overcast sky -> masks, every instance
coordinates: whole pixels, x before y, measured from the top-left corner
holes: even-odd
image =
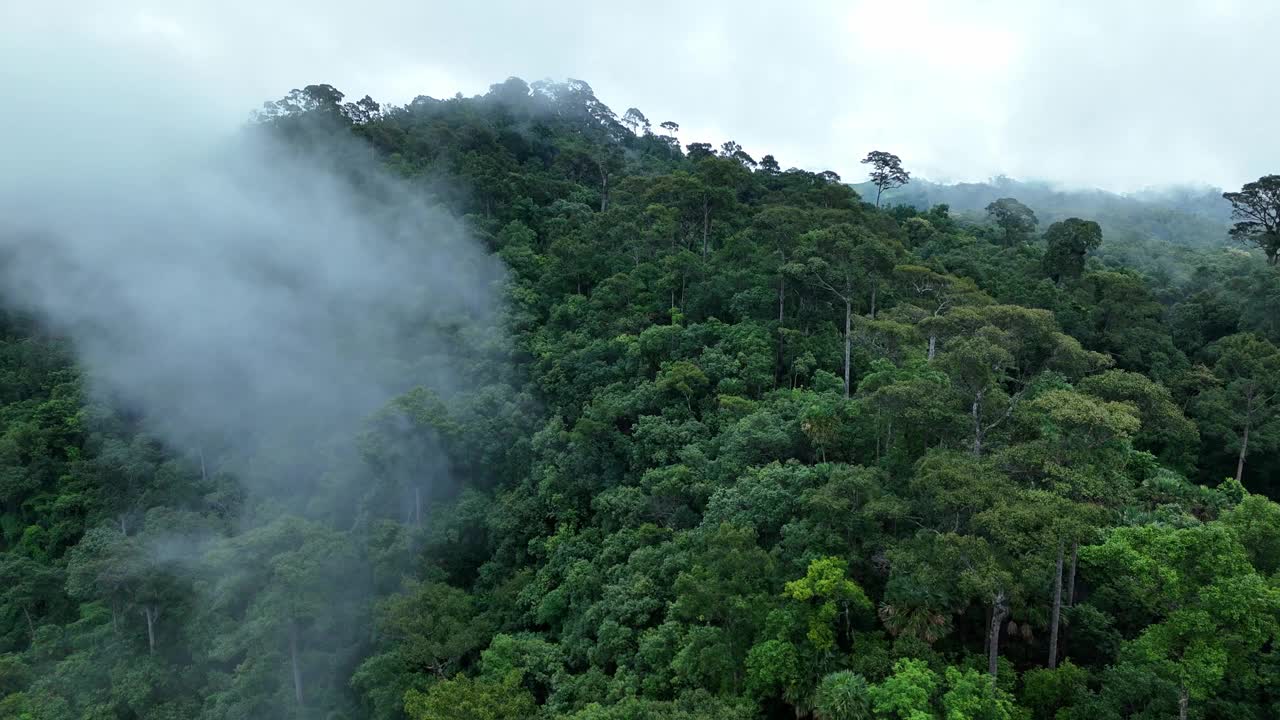
[[[680,122],[682,142],[736,140],[755,156],[772,153],[786,166],[836,170],[853,182],[863,178],[857,161],[871,149],[895,151],[918,176],[941,180],[982,179],[998,174],[1121,190],[1176,183],[1206,183],[1232,187],[1280,169],[1280,141],[1273,135],[1280,112],[1280,0],[895,0],[840,2],[443,2],[412,0],[46,0],[0,3],[0,90],[20,111],[3,113],[19,133],[61,112],[67,143],[85,137],[99,117],[134,118],[140,134],[189,132],[193,125],[220,126],[242,120],[250,109],[304,84],[328,82],[349,94],[400,104],[420,95],[478,94],[505,77],[585,79],[617,113],[638,106],[651,120]]]

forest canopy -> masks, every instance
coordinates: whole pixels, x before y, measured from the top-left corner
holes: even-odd
[[[784,168],[767,150],[681,137],[678,121],[608,108],[585,82],[506,79],[479,97],[419,98],[398,108],[312,84],[264,105],[244,132],[281,148],[355,199],[313,204],[320,229],[294,233],[255,283],[321,304],[303,318],[341,318],[336,331],[272,356],[272,383],[304,378],[307,391],[270,396],[296,406],[279,416],[254,403],[240,419],[204,415],[191,433],[173,433],[174,414],[196,390],[113,393],[74,324],[55,325],[9,272],[0,324],[0,718],[126,720],[308,718],[396,720],[887,719],[1275,718],[1280,712],[1280,365],[1274,175],[1233,192],[1139,197],[1069,195],[1003,179],[984,189],[924,184],[890,148],[868,154],[870,186],[822,169]],[[306,294],[312,265],[340,291]],[[193,360],[182,371],[196,386],[218,367]],[[247,312],[240,322],[287,322],[292,315]]]

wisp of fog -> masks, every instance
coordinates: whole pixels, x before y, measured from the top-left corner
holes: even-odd
[[[7,192],[0,202],[4,225],[0,279],[7,295],[71,338],[96,391],[143,414],[153,432],[181,448],[209,442],[276,446],[287,437],[321,437],[353,430],[359,421],[396,394],[418,384],[442,392],[468,385],[455,345],[466,328],[493,322],[493,291],[502,271],[448,214],[431,203],[429,193],[380,172],[370,152],[334,133],[315,133],[300,149],[252,128],[217,138],[196,138],[170,161],[150,156],[133,163],[96,165],[88,174],[47,178]]]

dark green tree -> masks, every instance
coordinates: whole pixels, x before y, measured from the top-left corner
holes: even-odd
[[[911,174],[902,167],[900,158],[894,154],[883,151],[871,151],[860,163],[865,164],[871,164],[870,179],[877,189],[875,206],[879,208],[881,196],[884,190],[901,187],[909,182]]]
[[[1245,184],[1239,192],[1223,192],[1223,197],[1232,205],[1232,219],[1237,221],[1230,230],[1231,237],[1243,243],[1251,244],[1263,250],[1269,264],[1275,265],[1280,258],[1280,175],[1266,175],[1253,182]]]
[[[987,217],[1002,231],[1004,244],[1011,247],[1027,241],[1039,223],[1035,214],[1030,208],[1013,198],[1000,198],[989,204],[986,208]]]

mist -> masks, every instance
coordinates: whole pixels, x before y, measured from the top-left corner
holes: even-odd
[[[362,418],[399,393],[419,384],[443,392],[468,385],[457,351],[464,329],[492,323],[501,269],[427,193],[383,174],[368,151],[335,133],[315,133],[306,152],[289,147],[269,133],[246,128],[228,135],[190,138],[179,155],[140,157],[137,162],[104,163],[56,178],[19,170],[16,175],[39,179],[5,193],[0,209],[5,219],[3,285],[11,300],[34,311],[56,330],[69,336],[91,377],[93,392],[116,398],[146,417],[153,431],[180,448],[231,439],[245,450],[304,432],[314,437],[351,432]],[[102,128],[102,142],[110,143],[110,128]]]
[[[0,298],[73,350],[90,408],[82,422],[104,458],[108,505],[90,509],[88,541],[69,555],[66,592],[109,608],[111,630],[172,663],[194,655],[221,664],[226,680],[196,699],[225,717],[281,717],[335,701],[371,638],[373,600],[397,589],[410,561],[408,533],[425,526],[424,505],[453,488],[450,463],[433,432],[387,405],[402,396],[452,399],[494,379],[477,373],[500,320],[503,267],[436,198],[438,186],[388,175],[373,151],[333,118],[254,123],[246,105],[234,89],[203,87],[197,69],[143,43],[129,47],[83,33],[80,44],[40,45],[50,36],[32,36],[0,50],[0,79],[19,112],[0,140]],[[177,684],[146,703],[188,717],[192,691]],[[391,550],[367,548],[368,529],[382,520],[402,521]],[[163,508],[152,507],[165,487],[186,488]],[[240,692],[265,677],[276,689]],[[133,441],[116,439],[124,422]]]
[[[1267,64],[1280,6],[1261,0],[1213,0],[1055,3],[910,1],[897,3],[806,1],[793,8],[753,7],[746,13],[735,3],[650,3],[642,11],[596,8],[588,13],[577,3],[468,5],[380,0],[365,4],[174,0],[160,7],[142,0],[97,4],[80,0],[60,0],[13,10],[5,43],[19,47],[43,33],[90,32],[152,51],[164,64],[140,63],[141,75],[174,76],[176,67],[194,83],[190,88],[239,109],[300,82],[321,81],[403,105],[418,95],[477,94],[502,77],[585,77],[610,106],[637,105],[656,121],[673,120],[695,141],[735,140],[756,157],[772,152],[784,166],[830,168],[853,182],[864,176],[858,161],[872,148],[896,152],[916,176],[941,181],[980,181],[999,174],[1124,192],[1173,182],[1235,187],[1271,170],[1279,155],[1261,119],[1277,111]],[[42,62],[66,65],[65,46],[43,54]]]

